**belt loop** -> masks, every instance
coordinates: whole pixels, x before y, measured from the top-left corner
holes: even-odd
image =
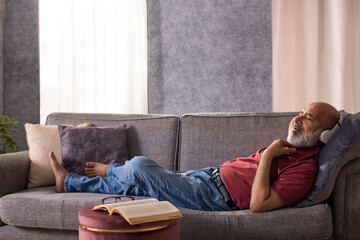
[[[239,210],[239,209],[232,199],[222,180],[220,172],[220,168],[216,168],[212,173],[211,178],[212,181],[218,190],[223,196],[228,206],[233,210]]]

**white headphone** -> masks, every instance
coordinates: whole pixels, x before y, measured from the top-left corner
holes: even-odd
[[[343,118],[341,114],[340,113],[340,117],[338,121],[335,125],[331,130],[326,130],[321,133],[319,137],[319,140],[325,144],[329,141],[332,136],[341,125],[343,122]]]

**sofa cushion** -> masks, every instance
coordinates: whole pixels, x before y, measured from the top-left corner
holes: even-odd
[[[325,201],[330,195],[334,187],[337,176],[342,167],[349,162],[360,156],[360,112],[356,114],[347,114],[343,112],[344,121],[340,128],[335,133],[328,143],[324,146],[322,148],[319,154],[319,158],[318,163],[319,167],[317,176],[311,190],[308,195],[297,204],[298,207],[308,206]]]
[[[70,230],[66,231],[62,230],[47,229],[39,228],[28,228],[6,225],[0,228],[0,233],[1,239],[8,240],[47,240],[51,239],[52,240],[78,240],[79,238],[79,234],[77,230]]]
[[[96,127],[78,128],[60,125],[58,126],[59,130],[61,145],[62,164],[67,171],[79,174],[84,175],[85,171],[85,165],[87,161],[100,162],[106,164],[112,164],[116,163],[123,164],[128,158],[127,153],[126,130],[126,124],[114,127]]]
[[[127,128],[126,134],[128,155],[129,159],[133,158],[135,156],[145,156],[155,161],[169,170],[174,170],[176,158],[179,123],[179,117],[171,115],[145,114],[96,114],[74,113],[51,113],[47,119],[47,124],[52,125],[64,124],[75,125],[85,122],[90,122],[96,127],[113,126],[117,126],[121,124],[126,124]]]
[[[233,240],[244,239],[248,240],[253,239],[274,239],[278,240],[282,239],[286,240],[290,239],[294,240],[297,239],[301,240],[306,239],[327,239],[332,236],[333,231],[332,214],[330,206],[326,204],[320,204],[313,206],[301,209],[297,208],[285,208],[263,213],[254,213],[249,210],[245,210],[228,212],[207,212],[185,209],[181,209],[181,213],[183,214],[183,218],[179,219],[180,223],[180,234],[182,239],[222,239]]]
[[[72,230],[77,230],[79,225],[77,212],[81,209],[87,206],[100,204],[102,199],[109,196],[115,196],[108,194],[86,193],[55,193],[55,187],[41,187],[29,189],[16,193],[7,195],[1,198],[0,199],[0,217],[5,224],[22,227],[41,228]]]
[[[51,185],[55,184],[55,178],[52,170],[50,164],[48,155],[50,151],[53,151],[58,162],[62,163],[61,152],[61,148],[59,132],[57,125],[48,125],[34,124],[26,123],[25,126],[27,143],[29,148],[30,169],[28,179],[28,188]],[[90,123],[82,123],[76,126],[80,128],[90,126]]]
[[[179,170],[184,171],[211,166],[216,166],[237,157],[246,157],[256,152],[259,148],[270,145],[277,138],[286,139],[289,124],[291,119],[299,113],[210,113],[208,114],[188,114],[181,117],[180,145],[179,160]]]
[[[303,208],[286,208],[264,213],[254,213],[248,210],[225,212],[209,212],[192,210],[181,208],[180,209],[184,217],[180,219],[181,229],[181,234],[183,239],[222,239],[225,231],[227,234],[226,239],[312,239],[329,238],[332,234],[332,217],[330,207],[326,204],[319,204],[314,206]],[[0,216],[3,222],[12,226],[23,227],[74,230],[78,229],[78,211],[84,207],[100,203],[102,198],[112,195],[107,194],[85,193],[55,193],[55,187],[40,187],[30,189],[13,194],[7,195],[0,199]]]
[[[50,164],[48,155],[50,151],[54,152],[55,156],[60,163],[62,162],[61,155],[61,149],[59,133],[57,125],[50,125],[32,124],[26,123],[25,126],[27,142],[29,149],[30,168],[28,180],[28,188],[51,185],[55,184],[55,178],[52,170]]]

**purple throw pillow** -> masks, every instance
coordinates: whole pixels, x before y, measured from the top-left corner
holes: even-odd
[[[58,125],[61,144],[62,166],[68,171],[84,175],[85,170],[84,170],[86,162],[90,161],[110,164],[118,163],[123,164],[127,159],[126,129],[126,125],[122,125],[115,127],[90,127],[80,128]]]

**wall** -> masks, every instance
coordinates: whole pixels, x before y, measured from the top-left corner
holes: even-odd
[[[4,107],[3,114],[16,118],[19,122],[16,132],[17,138],[15,140],[18,145],[20,150],[28,149],[26,141],[24,126],[25,122],[35,123],[39,123],[39,62],[38,39],[38,0],[5,0],[5,9],[3,9],[5,14],[4,35],[3,44],[4,50],[3,69],[4,73],[2,95],[1,99],[4,99]]]
[[[149,113],[170,113],[180,115],[187,112],[246,111],[272,111],[271,52],[271,1],[255,0],[222,0],[204,1],[148,0],[148,57]],[[24,122],[39,123],[39,63],[38,40],[38,0],[5,0],[5,9],[0,9],[5,12],[4,37],[0,43],[4,48],[3,69],[4,73],[0,79],[0,112],[15,118],[20,121],[16,132],[18,136],[17,142],[21,150],[27,149],[24,127]]]
[[[189,112],[272,111],[272,53],[271,30],[271,1],[257,0],[214,0],[210,1],[176,0],[148,0],[148,65],[149,113],[167,113],[180,115]]]
[[[0,114],[3,114],[4,112],[4,90],[3,73],[3,51],[3,19],[4,13],[3,9],[4,1],[6,0],[1,0],[0,3]]]

